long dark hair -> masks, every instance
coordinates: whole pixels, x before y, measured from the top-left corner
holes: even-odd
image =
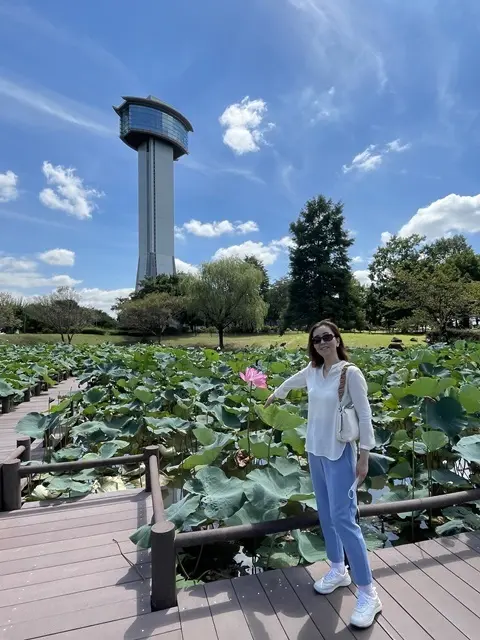
[[[322,367],[324,363],[324,359],[317,351],[313,342],[313,335],[316,329],[322,326],[328,327],[332,332],[339,342],[337,349],[337,354],[340,360],[344,361],[348,361],[349,359],[344,342],[339,329],[334,323],[328,320],[315,323],[310,329],[308,340],[308,352],[311,362],[314,367]]]

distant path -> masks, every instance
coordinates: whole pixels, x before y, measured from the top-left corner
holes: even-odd
[[[19,420],[31,412],[43,412],[49,409],[49,400],[57,400],[59,395],[67,395],[78,390],[78,384],[76,378],[69,378],[37,396],[33,396],[29,402],[23,402],[15,407],[9,414],[0,414],[0,461],[3,461],[16,447],[17,434],[15,428]],[[42,459],[42,440],[36,440],[32,445],[32,459]]]

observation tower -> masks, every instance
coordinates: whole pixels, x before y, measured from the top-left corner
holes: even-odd
[[[139,224],[139,254],[136,285],[138,290],[140,282],[147,277],[155,277],[161,274],[175,275],[174,246],[174,177],[173,162],[188,152],[188,133],[193,131],[192,124],[179,112],[151,95],[146,98],[124,96],[122,105],[113,108],[120,118],[120,139],[138,153],[138,202]]]

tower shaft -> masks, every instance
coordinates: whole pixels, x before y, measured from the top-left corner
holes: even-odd
[[[138,195],[139,217],[139,257],[136,283],[138,288],[140,283],[147,277],[155,277],[160,274],[175,275],[174,248],[174,181],[173,150],[172,146],[158,139],[151,137],[138,146]]]

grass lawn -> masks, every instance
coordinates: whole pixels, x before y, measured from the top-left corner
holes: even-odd
[[[250,346],[267,347],[271,345],[283,344],[290,349],[294,349],[306,346],[307,336],[304,332],[288,333],[283,336],[269,335],[233,335],[225,337],[225,348],[244,348]],[[392,338],[392,334],[370,333],[343,333],[347,347],[364,347],[375,348],[388,346]],[[165,338],[161,343],[169,346],[184,346],[217,347],[219,338],[214,334],[200,334],[196,336],[191,335],[170,337]],[[19,344],[51,343],[61,341],[60,335],[55,334],[19,334],[15,335],[0,335],[0,343]],[[117,344],[126,344],[136,341],[126,336],[95,335],[79,334],[74,337],[73,344],[100,344],[106,341]],[[406,346],[411,345],[411,336],[395,334],[397,338],[401,338]],[[424,342],[423,337],[417,337],[418,342]]]

